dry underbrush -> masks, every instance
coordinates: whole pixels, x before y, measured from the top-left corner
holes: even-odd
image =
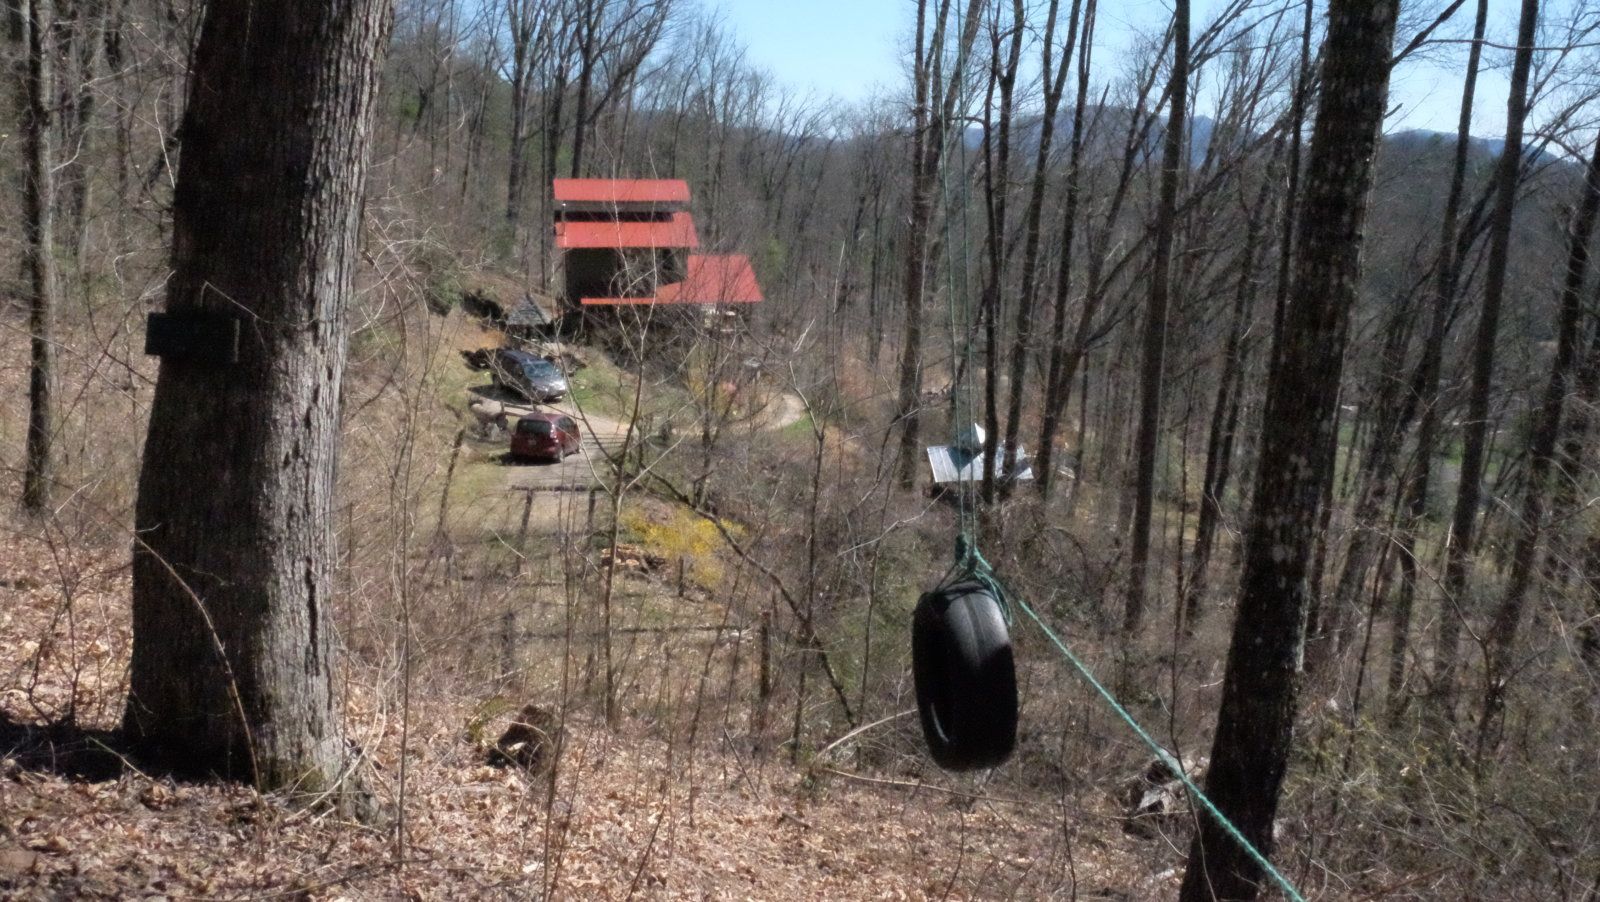
[[[695,681],[675,677],[676,718],[629,717],[611,731],[596,718],[591,700],[574,696],[567,706],[565,743],[555,783],[490,766],[469,728],[485,700],[447,692],[417,691],[407,714],[396,707],[395,674],[356,660],[346,667],[346,708],[351,738],[371,756],[373,786],[388,804],[395,805],[405,737],[404,846],[393,832],[287,808],[238,786],[177,784],[117,758],[115,733],[128,651],[126,555],[111,546],[46,542],[27,524],[11,523],[0,561],[0,677],[5,751],[0,769],[0,891],[21,898],[164,896],[178,897],[441,898],[648,896],[792,898],[1027,896],[1115,888],[1117,898],[1142,897],[1170,884],[1150,874],[1104,810],[1032,796],[1013,801],[993,783],[879,772],[849,778],[851,755],[837,749],[808,773],[771,754],[753,754],[745,717],[703,716],[698,731],[690,724]],[[548,694],[553,686],[517,690]]]

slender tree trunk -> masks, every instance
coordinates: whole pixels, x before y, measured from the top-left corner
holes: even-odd
[[[1287,171],[1287,183],[1282,210],[1279,265],[1269,357],[1269,367],[1275,367],[1279,354],[1284,317],[1289,299],[1292,265],[1294,257],[1295,226],[1299,202],[1302,165],[1302,136],[1307,110],[1307,95],[1310,90],[1313,73],[1312,45],[1314,0],[1304,0],[1299,66],[1291,98],[1289,121],[1289,157]]]
[[[1398,553],[1402,576],[1391,625],[1390,670],[1388,689],[1388,713],[1391,720],[1399,718],[1405,706],[1403,690],[1417,588],[1417,533],[1425,516],[1433,458],[1437,444],[1440,420],[1439,381],[1444,345],[1459,280],[1460,211],[1464,194],[1477,77],[1479,72],[1488,11],[1488,0],[1478,0],[1473,34],[1463,86],[1452,171],[1441,225],[1439,257],[1434,274],[1429,325],[1411,397],[1419,409],[1414,469],[1405,481],[1403,522]],[[1456,639],[1446,634],[1460,626],[1448,606],[1441,613],[1440,633],[1453,648]]]
[[[237,363],[229,365],[176,356],[162,359],[138,493],[133,574],[133,648],[125,728],[150,756],[186,772],[247,778],[260,787],[358,800],[346,781],[346,756],[334,686],[332,494],[338,441],[347,302],[350,296],[376,91],[390,24],[389,0],[356,0],[306,5],[263,5],[245,0],[215,0],[207,8],[195,56],[174,209],[173,270],[166,303],[169,315],[236,316],[240,326]]]
[[[1568,259],[1559,305],[1557,346],[1545,392],[1535,413],[1529,445],[1520,528],[1513,553],[1506,593],[1496,609],[1488,635],[1486,688],[1480,718],[1478,752],[1480,760],[1491,740],[1495,721],[1503,709],[1505,689],[1512,667],[1518,633],[1536,561],[1545,512],[1548,475],[1560,433],[1562,413],[1578,351],[1583,307],[1581,293],[1589,272],[1589,247],[1600,205],[1600,136],[1597,140],[1588,166],[1584,192],[1570,229]]]
[[[1064,342],[1068,307],[1071,291],[1077,214],[1082,191],[1082,162],[1087,102],[1097,1],[1085,0],[1084,20],[1077,71],[1078,75],[1071,136],[1065,200],[1063,205],[1059,263],[1052,318],[1049,361],[1046,374],[1035,480],[1042,498],[1048,500],[1053,485],[1055,441],[1071,390],[1071,383],[1083,353],[1080,337],[1086,334],[1095,312],[1086,308],[1071,349]],[[1082,481],[1083,448],[1078,446],[1079,461],[1075,479]]]
[[[1292,745],[1297,693],[1296,659],[1308,591],[1308,568],[1329,446],[1335,441],[1334,419],[1350,316],[1357,296],[1364,225],[1374,152],[1386,104],[1391,46],[1398,7],[1394,0],[1331,0],[1319,105],[1299,222],[1293,301],[1285,311],[1280,358],[1269,381],[1254,502],[1245,540],[1245,564],[1206,789],[1219,808],[1257,848],[1270,855],[1279,795]],[[1261,887],[1263,870],[1213,819],[1200,818],[1180,895],[1184,902],[1256,899]]]
[[[1134,112],[1130,118],[1117,180],[1104,214],[1105,227],[1088,239],[1088,264],[1085,276],[1085,295],[1071,342],[1060,355],[1059,381],[1048,389],[1055,402],[1047,401],[1041,433],[1041,456],[1038,470],[1048,474],[1050,460],[1043,455],[1054,440],[1061,416],[1069,399],[1071,383],[1097,331],[1096,319],[1109,291],[1106,271],[1114,230],[1148,138],[1148,130],[1155,116],[1147,116],[1145,105],[1156,79],[1157,67],[1151,65],[1140,83]],[[1056,300],[1057,323],[1061,321],[1070,285],[1071,237],[1068,233],[1063,240],[1063,259]],[[1080,64],[1080,101],[1084,98],[1095,11],[1092,3],[1083,41],[1085,51]],[[1101,431],[1104,447],[1120,446],[1119,422]],[[1066,219],[1074,223],[1076,202],[1074,182],[1070,182]],[[1059,341],[1053,341],[1051,369],[1056,367],[1056,351],[1061,348]],[[1126,519],[1120,511],[1114,529],[1120,531]],[[1112,373],[1121,369],[1119,355],[1110,364]],[[1108,374],[1107,385],[1114,387],[1123,381]],[[1049,490],[1047,482],[1041,486],[1042,496],[1048,498]],[[1109,387],[1102,400],[1112,392]]]
[[[998,383],[1000,368],[998,357],[998,328],[1002,313],[1001,297],[1009,258],[1006,240],[1007,235],[1011,172],[1011,127],[1024,22],[1022,4],[1015,0],[1009,49],[1002,65],[1000,58],[1000,29],[997,15],[993,44],[993,66],[989,92],[991,102],[985,104],[985,180],[986,192],[988,271],[983,294],[984,369],[984,405],[986,440],[983,450],[981,495],[984,505],[992,504],[996,499],[997,454],[1001,440]],[[997,87],[1000,98],[998,132],[989,130],[993,96]]]
[[[1272,179],[1264,180],[1246,222],[1244,241],[1239,254],[1240,271],[1223,354],[1223,368],[1220,375],[1208,433],[1206,468],[1204,473],[1193,553],[1182,599],[1183,631],[1191,636],[1198,623],[1209,582],[1209,563],[1222,512],[1221,503],[1231,477],[1234,442],[1237,426],[1245,358],[1248,347],[1245,334],[1257,296],[1262,224],[1267,223]]]
[[[29,414],[22,502],[27,511],[41,513],[50,505],[56,465],[54,449],[55,418],[54,383],[55,353],[54,322],[56,313],[58,283],[55,251],[56,157],[54,113],[56,82],[55,6],[53,0],[24,0],[23,28],[26,48],[23,80],[23,124],[26,165],[24,200],[25,249],[29,296],[30,367],[29,376]]]
[[[914,75],[915,86],[911,215],[908,235],[905,295],[906,305],[896,421],[901,431],[897,457],[897,482],[907,491],[914,486],[921,440],[920,431],[922,376],[922,329],[925,312],[924,293],[933,208],[933,191],[942,162],[947,130],[963,87],[967,62],[980,23],[978,12],[983,0],[968,0],[955,58],[946,84],[943,70],[945,23],[952,0],[939,0],[931,40],[924,40],[928,0],[919,0]]]
[[[923,297],[928,237],[931,222],[933,179],[927,169],[930,145],[935,146],[943,139],[931,134],[929,58],[941,52],[940,41],[945,4],[941,1],[933,46],[929,47],[925,36],[929,0],[918,0],[913,70],[914,88],[910,217],[906,266],[905,314],[902,357],[899,370],[899,402],[897,414],[901,429],[897,460],[899,484],[907,491],[914,486],[920,433],[920,412]]]
[[[507,202],[505,210],[505,220],[514,227],[518,227],[523,203],[523,184],[526,165],[524,158],[526,141],[526,106],[525,89],[519,89],[519,80],[515,72],[511,84],[512,96],[511,100],[512,112],[508,167]]]
[[[1495,208],[1490,223],[1490,241],[1483,302],[1472,360],[1471,382],[1459,480],[1443,579],[1444,609],[1441,613],[1430,706],[1435,717],[1449,722],[1454,719],[1459,631],[1466,604],[1489,437],[1489,411],[1500,310],[1506,282],[1513,216],[1520,173],[1528,86],[1539,11],[1539,0],[1523,0],[1507,105],[1507,130],[1496,172]]]
[[[1304,669],[1313,675],[1319,672],[1346,648],[1362,590],[1379,551],[1382,538],[1379,531],[1391,507],[1390,498],[1406,425],[1403,420],[1405,360],[1415,314],[1414,291],[1392,304],[1392,311],[1373,389],[1367,393],[1363,412],[1372,424],[1367,450],[1361,461],[1355,508],[1351,516],[1351,537],[1332,597],[1321,609],[1319,619],[1309,624]],[[1346,473],[1357,468],[1347,457]],[[1353,435],[1351,445],[1353,449],[1359,441]]]
[[[574,116],[574,133],[571,175],[575,179],[582,174],[586,126],[592,114],[589,109],[590,93],[596,61],[596,45],[600,21],[609,0],[583,0],[582,38],[580,45],[580,69]]]
[[[1003,471],[1008,474],[1015,473],[1019,449],[1022,413],[1032,341],[1032,325],[1037,317],[1036,299],[1039,277],[1043,203],[1049,171],[1049,161],[1060,102],[1075,51],[1083,0],[1073,0],[1062,55],[1058,64],[1052,59],[1059,0],[1051,0],[1043,40],[1042,73],[1047,89],[1029,201],[1025,213],[1025,231],[1021,289],[1015,315],[1009,392],[1004,443]],[[1015,486],[1008,480],[1007,492]]]
[[[1188,93],[1190,0],[1174,0],[1174,49],[1169,91],[1169,110],[1156,217],[1154,255],[1143,337],[1134,514],[1130,542],[1130,575],[1123,627],[1125,637],[1136,637],[1141,629],[1147,593],[1147,575],[1162,400],[1168,311],[1172,277],[1172,252],[1177,223],[1177,193],[1186,162],[1184,158]]]
[[[62,164],[67,221],[70,237],[70,263],[72,276],[84,301],[88,302],[89,279],[86,260],[88,249],[92,184],[90,158],[92,152],[97,91],[95,84],[101,73],[105,34],[109,12],[108,5],[100,0],[90,0],[68,7],[68,38],[62,50],[60,66],[67,71],[57,79],[71,88],[71,92],[59,91],[58,96],[65,96],[62,120],[65,152]]]

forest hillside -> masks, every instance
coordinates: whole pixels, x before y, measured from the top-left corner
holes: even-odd
[[[0,257],[0,571],[0,896],[23,898],[615,898],[1600,899],[1600,468],[1593,428],[1600,383],[1600,64],[1594,1],[1177,0],[1145,29],[1095,0],[915,0],[895,55],[902,78],[849,104],[777,81],[710,6],[690,0],[341,0],[303,6],[236,0],[10,0],[0,41]],[[1397,118],[1394,79],[1438,76],[1458,130],[1416,131]]]

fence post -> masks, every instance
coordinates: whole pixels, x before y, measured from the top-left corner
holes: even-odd
[[[757,701],[755,715],[755,735],[754,748],[757,755],[765,754],[766,745],[767,718],[771,688],[771,611],[763,611],[759,628],[759,653]]]
[[[525,501],[521,516],[516,545],[517,558],[514,569],[513,576],[521,576],[526,556],[526,542],[534,496],[534,492],[530,489],[525,489]]]
[[[441,496],[438,523],[436,529],[436,536],[443,536],[446,525],[451,484],[466,430],[463,426],[455,435]]]
[[[509,681],[517,668],[517,655],[516,614],[514,608],[508,608],[502,613],[500,634],[501,646],[501,675],[502,679]]]

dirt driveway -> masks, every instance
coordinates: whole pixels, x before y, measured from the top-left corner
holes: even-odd
[[[582,440],[580,451],[559,462],[525,462],[502,458],[506,471],[506,488],[516,490],[554,491],[567,490],[578,491],[601,485],[607,468],[607,455],[620,452],[626,432],[626,424],[599,414],[581,412],[569,402],[549,404],[532,404],[508,392],[487,385],[469,388],[469,396],[500,402],[513,427],[517,419],[535,411],[562,413],[570,416],[579,423]]]

